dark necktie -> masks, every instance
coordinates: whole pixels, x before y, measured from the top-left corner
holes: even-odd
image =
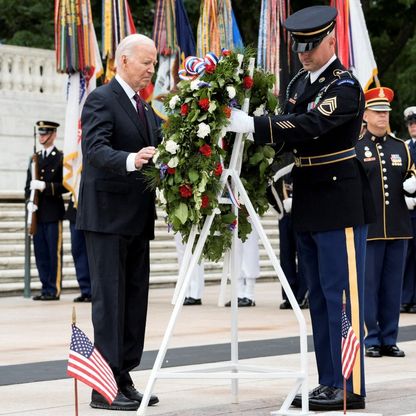
[[[43,150],[42,152],[42,156],[43,160],[45,160],[47,155],[47,154],[46,150]]]
[[[144,111],[144,106],[142,101],[138,94],[135,94],[133,97],[136,103],[136,107],[139,117],[145,128],[145,131],[147,137],[147,124],[146,117]]]

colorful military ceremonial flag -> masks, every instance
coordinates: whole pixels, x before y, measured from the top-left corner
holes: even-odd
[[[349,321],[345,311],[345,305],[344,303],[342,313],[342,334],[341,351],[342,373],[343,376],[346,380],[350,377],[355,361],[357,354],[360,349],[360,344]]]
[[[67,370],[68,376],[72,377],[84,383],[98,392],[111,404],[114,400],[117,394],[118,388],[112,370],[99,352],[85,334],[74,324],[72,324],[72,332]]]
[[[331,6],[336,7],[338,12],[336,23],[337,49],[337,55],[344,66],[352,71],[359,81],[365,92],[374,81],[378,82],[377,76],[378,72],[376,63],[372,49],[370,40],[360,0],[331,0]]]

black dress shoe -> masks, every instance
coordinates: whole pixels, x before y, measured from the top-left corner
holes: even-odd
[[[255,301],[250,299],[246,297],[242,298],[241,297],[238,301],[238,307],[252,307],[256,306]]]
[[[320,385],[315,388],[309,392],[308,397],[310,399],[316,397],[320,394],[329,389],[333,390],[334,388],[328,386]],[[293,406],[300,408],[302,407],[302,398],[301,394],[297,394],[294,399],[292,403],[292,407]]]
[[[411,306],[410,304],[401,304],[400,309],[400,313],[408,313]]]
[[[38,301],[51,301],[58,300],[61,298],[58,296],[46,294],[43,295],[37,295],[32,298],[33,300]]]
[[[300,309],[307,309],[309,308],[309,304],[308,299],[304,299],[301,301],[299,301],[299,305]]]
[[[373,358],[382,356],[381,351],[381,347],[377,345],[373,345],[375,346],[371,346],[365,349],[365,356],[368,357],[373,357]]]
[[[285,300],[280,304],[279,309],[284,310],[292,309],[292,307],[289,301],[287,300]]]
[[[326,411],[339,410],[343,410],[344,406],[344,393],[343,389],[335,388],[325,390],[318,395],[313,398],[309,399],[309,410],[319,410]],[[365,397],[351,393],[352,392],[346,392],[346,409],[365,409]]]
[[[404,351],[400,350],[397,346],[398,345],[382,345],[381,348],[381,354],[382,356],[397,357],[404,357],[405,355]]]
[[[121,391],[128,399],[133,400],[139,403],[140,404],[142,400],[143,396],[144,395],[137,390],[136,390],[134,386],[132,385],[128,385],[121,388],[120,389]],[[148,405],[151,406],[157,404],[159,401],[158,397],[154,395],[151,395],[149,401]]]
[[[201,305],[202,303],[201,299],[197,299],[190,297],[186,297],[183,303],[183,305]]]
[[[231,307],[231,300],[226,303],[225,304],[224,306],[227,307]],[[238,298],[238,306],[239,304],[242,300],[244,298]]]
[[[84,295],[80,295],[82,296],[79,296],[73,299],[73,302],[77,303],[86,302],[90,303],[91,301],[91,296]]]
[[[414,304],[408,309],[408,313],[415,314],[416,314],[416,305]]]
[[[90,405],[93,408],[103,409],[110,410],[133,411],[137,410],[141,404],[134,400],[128,399],[124,394],[119,391],[117,395],[111,405],[107,401],[101,394],[94,390],[93,389]]]

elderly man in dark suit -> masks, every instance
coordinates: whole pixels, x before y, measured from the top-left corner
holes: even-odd
[[[122,39],[116,51],[117,76],[108,84],[97,88],[87,98],[82,114],[82,134],[83,168],[77,217],[77,227],[85,232],[92,287],[92,317],[94,329],[95,344],[113,370],[119,389],[118,395],[111,405],[96,391],[92,392],[91,407],[114,410],[136,410],[139,406],[143,395],[134,388],[129,372],[139,365],[143,349],[148,299],[149,273],[149,240],[154,238],[155,201],[153,192],[148,189],[143,171],[155,153],[155,148],[160,142],[160,126],[157,118],[149,105],[140,98],[139,91],[148,85],[154,73],[157,51],[152,40],[142,35],[134,34]],[[159,398],[152,396],[148,404],[157,404]]]
[[[343,305],[343,293],[346,293],[346,312],[362,347],[364,334],[363,298],[367,225],[375,220],[374,207],[370,187],[361,162],[357,159],[354,147],[358,140],[364,108],[364,97],[358,81],[342,65],[335,55],[336,43],[334,32],[337,10],[327,6],[313,6],[297,11],[286,20],[285,26],[291,35],[294,49],[304,68],[289,82],[283,114],[257,117],[250,117],[240,110],[234,109],[231,116],[230,132],[254,133],[254,141],[259,144],[274,144],[278,151],[290,151],[294,153],[292,218],[298,239],[299,254],[309,291],[309,301],[319,379],[319,386],[311,391],[309,397],[309,409],[314,410],[343,410],[343,381],[341,359],[341,320]],[[347,382],[347,409],[365,409],[365,394],[363,352],[361,348]],[[292,404],[301,407],[301,401],[299,395]]]

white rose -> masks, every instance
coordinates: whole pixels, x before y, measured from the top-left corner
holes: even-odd
[[[178,157],[174,156],[176,157],[171,158],[168,163],[168,167],[173,168],[177,167],[177,166],[179,162],[179,161]]]
[[[217,206],[213,211],[214,214],[217,215],[221,214],[221,211]]]
[[[176,154],[176,153],[180,146],[179,145],[179,144],[172,140],[168,140],[165,145],[165,150],[171,154]]]
[[[210,126],[204,123],[200,123],[199,126],[197,134],[198,137],[203,138],[210,134]]]
[[[177,104],[180,100],[180,97],[177,95],[176,95],[172,97],[169,102],[169,106],[172,110],[175,109],[175,108]]]
[[[217,107],[216,103],[212,101],[211,100],[208,110],[209,113],[213,113]]]
[[[159,200],[161,204],[165,205],[167,203],[166,198],[165,198],[163,189],[159,190],[159,188],[156,188],[156,196],[158,200]]]
[[[253,113],[254,116],[260,116],[264,115],[265,109],[265,108],[264,104],[261,104],[260,106],[256,108],[256,109]]]
[[[236,93],[236,91],[234,87],[230,86],[229,86],[226,88],[229,98],[232,99],[235,97]]]
[[[195,80],[193,80],[190,84],[190,89],[193,91],[199,89],[199,85],[200,81],[197,79]]]
[[[160,155],[159,149],[158,151],[157,149],[152,159],[152,160],[155,165]]]

